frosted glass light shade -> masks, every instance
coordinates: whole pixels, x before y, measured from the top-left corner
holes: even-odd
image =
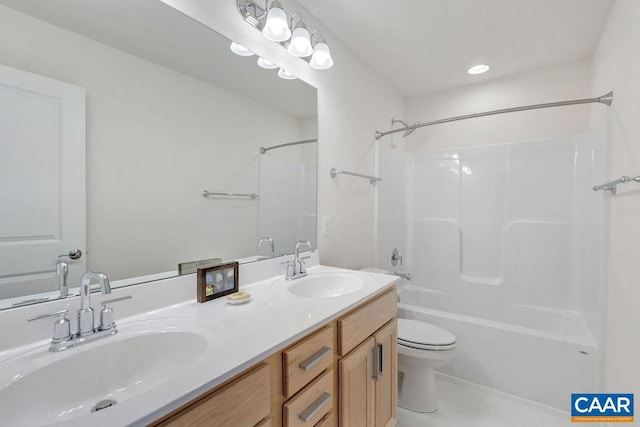
[[[261,57],[259,57],[257,61],[257,63],[261,68],[268,69],[273,69],[278,68],[278,66],[270,61],[265,59]]]
[[[331,57],[330,51],[328,45],[321,42],[316,44],[313,50],[313,54],[310,62],[310,66],[315,69],[322,70],[327,69],[332,67],[334,63]]]
[[[281,78],[288,80],[293,80],[298,78],[294,75],[295,74],[290,73],[285,70],[281,68],[278,72],[278,76]]]
[[[291,36],[291,31],[288,26],[286,14],[276,1],[273,6],[269,10],[265,24],[262,32],[265,38],[272,41],[282,42],[288,40]]]
[[[313,49],[311,45],[309,33],[306,28],[302,27],[298,27],[294,30],[288,49],[288,53],[296,57],[305,57],[309,56],[313,53]]]
[[[254,55],[254,53],[245,47],[235,42],[232,42],[230,46],[231,51],[236,54],[242,56],[250,56]]]

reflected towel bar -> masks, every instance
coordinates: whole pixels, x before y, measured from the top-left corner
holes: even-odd
[[[330,170],[330,176],[333,178],[340,174],[343,174],[357,177],[364,178],[369,180],[371,184],[375,184],[377,182],[381,182],[382,180],[381,178],[362,174],[346,171],[342,169],[337,169],[332,167]]]
[[[255,200],[259,198],[259,195],[255,193],[246,194],[240,193],[232,193],[214,192],[210,192],[206,190],[204,190],[202,194],[203,198],[208,198],[211,196],[215,196],[236,197],[246,197],[252,199],[250,200]]]
[[[593,187],[593,191],[609,191],[612,195],[616,195],[617,191],[617,185],[620,184],[627,183],[635,181],[635,182],[640,183],[640,175],[633,178],[627,176],[623,176],[619,179],[614,181],[608,182],[604,184]]]

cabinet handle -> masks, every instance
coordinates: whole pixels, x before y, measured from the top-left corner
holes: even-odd
[[[299,415],[299,419],[306,423],[317,415],[324,406],[329,403],[332,399],[332,395],[324,391],[321,396],[312,403]]]
[[[305,371],[308,371],[318,364],[324,357],[331,353],[331,349],[325,346],[300,363],[299,368]]]
[[[372,372],[372,379],[377,382],[379,375],[379,352],[378,347],[374,347],[372,350],[372,356],[373,360],[372,367],[373,367]]]
[[[383,348],[383,344],[378,344],[377,348],[378,352],[379,376],[380,375],[382,375],[383,371],[383,353],[384,355]]]

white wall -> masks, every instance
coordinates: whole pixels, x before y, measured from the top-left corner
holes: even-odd
[[[342,175],[332,180],[329,175],[329,168],[334,167],[370,174],[374,172],[375,130],[388,128],[390,117],[403,115],[404,100],[382,80],[365,64],[320,24],[294,0],[288,0],[283,4],[288,12],[301,11],[310,29],[320,28],[330,47],[335,64],[331,70],[319,71],[311,69],[305,61],[290,57],[283,48],[276,44],[266,41],[261,34],[243,21],[238,12],[234,1],[216,2],[205,0],[162,0],[226,36],[242,44],[258,54],[269,59],[318,88],[318,225],[322,225],[322,216],[330,216],[329,234],[324,235],[318,226],[318,242],[323,264],[356,268],[374,265],[374,187],[365,180]]]
[[[4,7],[0,8],[0,63],[87,88],[87,223],[89,268],[108,272],[112,280],[176,269],[178,262],[214,257],[237,258],[255,253],[258,234],[258,203],[246,200],[206,200],[201,197],[202,190],[245,193],[258,192],[258,148],[267,141],[287,142],[301,139],[313,126],[301,120],[253,101],[135,57]],[[246,117],[251,117],[251,126],[246,126]]]
[[[640,184],[630,183],[619,187],[619,195],[610,197],[609,218],[610,225],[608,255],[608,316],[606,341],[605,386],[608,391],[624,393],[634,392],[637,399],[640,394],[640,335],[638,331],[640,324],[640,238]],[[611,179],[617,178],[623,175],[640,176],[640,50],[640,3],[636,0],[617,0],[593,59],[593,95],[613,89],[614,97],[610,134],[611,148]],[[597,122],[601,113],[594,109],[593,119]]]

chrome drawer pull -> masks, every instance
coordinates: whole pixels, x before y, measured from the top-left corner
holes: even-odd
[[[324,393],[317,399],[299,415],[299,419],[305,422],[307,422],[316,416],[325,405],[329,403],[332,399],[332,395],[326,392],[322,392]]]
[[[326,356],[331,353],[331,349],[325,346],[319,350],[303,361],[298,365],[301,370],[307,371],[311,370],[315,366]]]

